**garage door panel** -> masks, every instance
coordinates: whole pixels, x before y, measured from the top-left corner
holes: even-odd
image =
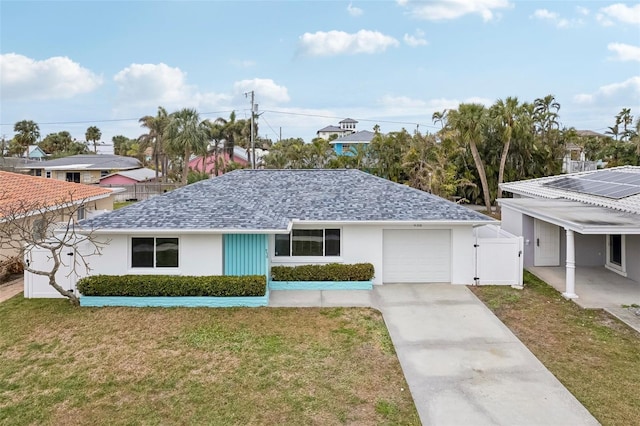
[[[384,230],[383,277],[383,282],[451,282],[451,235],[449,230]]]

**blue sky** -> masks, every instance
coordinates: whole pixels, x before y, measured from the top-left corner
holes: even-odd
[[[136,119],[155,113],[159,104],[171,111],[194,106],[204,118],[228,117],[233,109],[241,119],[248,116],[250,108],[245,92],[254,90],[260,113],[260,135],[276,140],[279,136],[312,139],[318,129],[347,117],[359,120],[358,130],[371,129],[377,123],[385,133],[404,128],[437,131],[431,120],[432,112],[455,107],[461,102],[493,103],[497,99],[513,95],[526,102],[552,93],[561,104],[560,116],[563,126],[604,132],[622,107],[630,107],[634,116],[640,116],[640,6],[639,2],[476,0],[426,1],[156,1],[42,1],[0,1],[0,136],[13,137],[13,124],[25,118],[39,122],[42,135],[67,129],[81,141],[88,126],[96,125],[103,131],[103,142],[118,134],[134,138],[143,133]]]

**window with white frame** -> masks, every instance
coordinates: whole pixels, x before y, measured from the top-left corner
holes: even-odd
[[[177,268],[179,265],[179,242],[178,238],[142,237],[133,237],[131,240],[131,268]]]
[[[607,238],[606,262],[605,266],[609,269],[624,275],[626,274],[625,255],[625,236],[618,234],[609,234]]]
[[[313,256],[317,257],[326,256],[340,256],[341,230],[334,228],[325,228],[323,229],[296,229],[292,230],[291,234],[279,234],[275,235],[275,256]]]

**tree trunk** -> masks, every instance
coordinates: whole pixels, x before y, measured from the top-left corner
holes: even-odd
[[[71,304],[75,306],[80,306],[80,301],[77,295],[70,291],[64,289],[56,283],[55,278],[55,273],[49,273],[49,285],[56,289],[59,293],[68,298]]]
[[[487,181],[485,169],[476,146],[475,141],[471,140],[470,143],[473,159],[479,175],[483,192],[483,196],[485,204],[488,214],[492,212],[490,195]]]
[[[502,191],[500,186],[503,182],[504,178],[504,172],[507,158],[510,146],[511,139],[508,139],[505,144],[502,151],[499,170],[498,181],[497,199],[502,197]]]
[[[188,179],[189,165],[190,151],[187,147],[185,150],[185,154],[183,164],[182,183],[183,185],[187,185]]]

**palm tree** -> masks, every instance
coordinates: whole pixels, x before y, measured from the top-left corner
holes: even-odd
[[[616,117],[616,122],[623,125],[623,128],[621,136],[621,140],[629,140],[632,135],[632,131],[628,128],[633,122],[633,117],[631,114],[631,108],[623,108],[620,112]]]
[[[542,137],[542,139],[546,141],[548,135],[555,126],[558,130],[560,125],[558,121],[560,105],[551,93],[543,98],[537,98],[534,102],[534,116],[538,125],[538,130]]]
[[[148,128],[148,133],[141,136],[138,139],[143,146],[149,146],[153,143],[153,154],[156,176],[155,175],[156,182],[158,182],[160,163],[162,162],[163,181],[167,182],[167,161],[165,153],[164,155],[163,135],[167,126],[169,121],[169,117],[165,108],[159,106],[156,116],[145,116],[139,119],[140,126]]]
[[[39,127],[38,124],[31,120],[21,120],[23,121],[16,122],[14,126],[14,131],[17,133],[14,138],[15,142],[21,147],[23,152],[27,149],[29,145],[33,145],[40,137]]]
[[[90,126],[87,130],[85,134],[85,138],[87,142],[92,141],[93,143],[94,149],[94,153],[98,154],[97,153],[97,147],[98,143],[97,143],[100,139],[102,135],[100,130],[98,127],[94,126]]]
[[[501,155],[498,176],[498,181],[497,198],[501,198],[502,194],[500,187],[504,180],[504,173],[511,143],[514,133],[524,130],[528,125],[517,97],[508,97],[504,100],[500,99],[490,108],[490,114],[498,128],[502,141],[503,147]]]
[[[447,109],[442,110],[444,111],[435,111],[432,115],[432,120],[434,124],[439,123],[440,123],[441,127],[441,130],[444,129],[446,123],[447,113]]]
[[[171,114],[168,125],[163,135],[168,149],[172,151],[177,155],[183,154],[183,164],[181,180],[183,185],[187,185],[188,173],[188,165],[191,154],[194,153],[206,156],[208,144],[208,135],[206,122],[201,122],[199,115],[195,109],[185,108]]]
[[[487,112],[484,106],[480,104],[463,104],[459,105],[458,109],[449,111],[447,115],[447,126],[455,132],[460,142],[470,147],[472,155],[481,183],[485,205],[488,212],[491,212],[491,200],[488,186],[486,173],[483,162],[478,151],[478,145],[482,143],[484,138],[483,133],[483,129],[486,124],[487,118]]]

